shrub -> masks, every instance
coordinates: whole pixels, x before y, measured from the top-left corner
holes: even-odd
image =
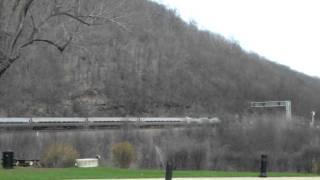
[[[318,162],[314,161],[312,164],[312,173],[315,173],[320,174],[320,162]]]
[[[42,162],[45,167],[70,167],[74,166],[75,158],[76,160],[79,156],[79,154],[77,151],[72,145],[66,144],[51,144],[47,149],[42,159]]]
[[[301,151],[300,160],[299,165],[301,165],[303,171],[308,172],[313,172],[317,171],[317,167],[316,163],[319,162],[320,158],[320,151],[319,153],[320,146],[314,145],[310,145],[308,146],[304,146]]]
[[[112,148],[112,155],[113,161],[115,164],[117,166],[121,168],[129,168],[129,167],[131,163],[134,159],[135,157],[134,153],[134,149],[132,145],[130,143],[126,142],[121,142],[123,143],[118,143],[113,145]]]

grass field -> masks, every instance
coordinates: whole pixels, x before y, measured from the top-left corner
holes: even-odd
[[[84,179],[88,178],[92,179],[101,178],[108,179],[115,178],[113,179],[122,178],[160,178],[164,177],[164,171],[158,170],[141,170],[129,169],[101,168],[64,168],[58,169],[36,168],[14,168],[16,169],[8,170],[0,169],[0,180],[44,180],[51,179],[49,180],[66,179]],[[230,172],[208,171],[174,171],[173,176],[176,177],[257,177],[259,173],[255,172]],[[269,173],[268,176],[277,177],[303,177],[318,176],[314,174],[296,173]]]

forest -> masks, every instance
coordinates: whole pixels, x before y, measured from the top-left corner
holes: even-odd
[[[320,80],[292,70],[287,67],[273,62],[257,54],[245,51],[236,43],[212,32],[200,30],[195,23],[183,21],[176,12],[154,2],[143,0],[92,0],[88,1],[78,0],[43,0],[0,0],[0,116],[52,116],[57,117],[98,116],[207,116],[240,115],[247,112],[249,101],[282,100],[291,100],[294,115],[299,116],[310,117],[310,111],[320,111]]]
[[[45,162],[56,145],[72,150],[74,157],[93,157],[97,154],[101,155],[101,164],[107,166],[112,165],[111,153],[115,143],[126,142],[135,154],[131,167],[146,168],[163,168],[163,163],[169,160],[173,162],[176,169],[203,169],[249,171],[257,171],[260,155],[264,153],[269,154],[270,170],[279,171],[315,172],[320,169],[319,138],[319,128],[309,127],[310,111],[320,112],[320,78],[311,77],[269,60],[257,54],[243,50],[236,42],[227,39],[216,33],[199,29],[194,22],[184,22],[176,11],[151,1],[144,0],[0,0],[0,117],[173,117],[218,117],[222,123],[213,128],[206,125],[177,128],[142,130],[124,126],[121,130],[97,131],[88,130],[52,132],[0,131],[0,150],[9,149],[13,150],[18,158],[34,158],[43,160],[44,166],[64,167],[60,162]],[[272,112],[267,115],[253,113],[249,108],[249,101],[290,100],[292,104],[293,120],[289,121]]]

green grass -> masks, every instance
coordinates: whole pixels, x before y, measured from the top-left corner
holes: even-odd
[[[113,179],[122,178],[164,178],[164,171],[160,170],[144,170],[128,169],[102,168],[55,168],[51,169],[45,168],[14,168],[16,169],[8,170],[0,169],[0,180],[47,180],[70,179],[84,179],[88,178],[92,179],[103,178],[108,179],[115,178]],[[233,172],[211,171],[174,171],[173,176],[176,177],[257,177],[259,173],[255,172]],[[293,177],[304,176],[302,177],[311,176],[318,176],[314,174],[298,173],[269,173],[268,176],[279,177]]]

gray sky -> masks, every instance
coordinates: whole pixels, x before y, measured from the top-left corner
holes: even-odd
[[[200,28],[207,29],[213,32],[218,33],[230,39],[237,41],[242,47],[248,51],[252,51],[271,60],[288,66],[296,70],[312,76],[320,77],[320,70],[318,65],[320,60],[320,0],[153,0],[165,4],[171,8],[176,9],[183,19],[187,21],[194,20]]]

